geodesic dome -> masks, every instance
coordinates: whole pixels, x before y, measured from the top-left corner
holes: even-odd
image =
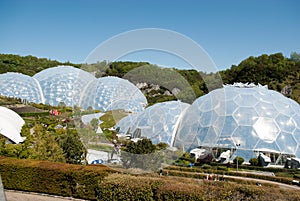
[[[110,110],[123,109],[127,111],[134,112],[138,112],[143,111],[144,107],[147,105],[147,101],[143,93],[133,84],[127,80],[116,77],[110,76],[112,77],[107,77],[99,78],[90,83],[82,93],[79,106],[86,109],[90,107],[94,109],[98,109],[104,112]]]
[[[0,106],[0,133],[15,143],[19,143],[24,141],[24,138],[20,136],[21,129],[25,122],[17,113],[7,108],[3,107]]]
[[[252,151],[267,151],[277,153],[290,154],[300,157],[300,109],[299,104],[277,92],[262,86],[235,84],[237,85],[227,85],[220,89],[217,89],[197,99],[186,112],[179,127],[174,146],[182,146],[186,149],[190,149],[201,146],[238,149],[239,155],[243,157],[247,160],[254,156]]]
[[[141,129],[141,136],[149,139],[155,144],[162,142],[172,145],[173,143],[178,124],[184,111],[191,105],[177,101],[168,101],[166,102],[158,103],[145,109],[144,111],[138,114],[134,115],[130,115],[124,118],[116,124],[116,128],[120,127],[120,133],[128,133],[128,131],[132,133],[137,129]]]
[[[55,106],[63,102],[68,106],[72,106],[78,104],[80,96],[80,94],[86,85],[91,81],[96,80],[94,76],[89,73],[77,68],[69,66],[56,66],[58,67],[49,68],[38,73],[33,76],[33,78],[37,79],[41,86],[45,99],[45,103]]]
[[[0,95],[8,97],[21,98],[19,99],[30,101],[28,102],[40,103],[44,103],[45,99],[44,101],[43,93],[40,86],[38,81],[35,79],[29,76],[20,73],[16,73],[10,72],[8,73],[0,74]]]

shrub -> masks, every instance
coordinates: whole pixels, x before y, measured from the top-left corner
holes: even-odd
[[[46,161],[28,160],[21,160],[10,158],[0,157],[0,173],[2,180],[5,189],[11,189],[44,193],[70,197],[82,198],[92,200],[96,200],[96,191],[99,187],[98,183],[110,172],[114,172],[114,171],[104,166],[99,165],[97,166],[92,166],[74,165],[62,163],[55,163]]]
[[[237,162],[238,159],[238,163],[240,165],[244,162],[244,158],[237,156],[233,161],[234,164],[236,164]]]
[[[205,164],[201,167],[204,169],[211,169],[213,167],[211,165]]]
[[[257,158],[251,158],[249,161],[249,163],[253,166],[257,166],[259,162]]]

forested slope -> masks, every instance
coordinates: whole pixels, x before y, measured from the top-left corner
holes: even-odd
[[[0,54],[0,73],[11,72],[18,72],[29,75],[33,75],[41,70],[59,65],[68,65],[84,69],[92,73],[97,77],[108,76],[117,76],[127,79],[136,84],[145,84],[140,87],[146,95],[149,102],[151,104],[168,100],[180,99],[182,101],[191,103],[195,98],[208,93],[207,82],[209,82],[210,88],[220,88],[222,83],[216,82],[216,78],[220,75],[224,84],[231,84],[235,82],[251,82],[269,86],[269,88],[280,92],[283,90],[284,92],[289,91],[285,94],[300,103],[300,82],[299,78],[300,70],[300,54],[294,53],[291,54],[290,58],[284,57],[282,53],[278,53],[269,55],[264,54],[257,57],[251,56],[242,61],[237,65],[233,65],[229,69],[215,73],[211,73],[199,72],[195,70],[181,70],[174,68],[164,68],[144,62],[120,62],[122,61],[108,63],[104,61],[93,64],[73,64],[69,62],[64,63],[57,61],[44,58],[39,58],[32,56],[22,56],[7,54]]]

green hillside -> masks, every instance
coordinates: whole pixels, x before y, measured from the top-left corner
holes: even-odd
[[[44,58],[38,58],[34,56],[28,55],[30,56],[21,56],[10,54],[0,54],[0,74],[8,72],[17,72],[32,76],[33,75],[43,70],[48,68],[53,67],[60,65],[67,65],[77,67],[81,66],[77,64],[73,64],[69,62],[64,62],[64,63],[53,60],[51,60]]]
[[[173,68],[164,68],[144,62],[121,62],[121,61],[109,63],[104,61],[93,64],[73,64],[69,62],[61,63],[63,62],[30,56],[22,56],[7,54],[0,54],[0,73],[11,72],[18,72],[29,75],[33,75],[41,70],[59,65],[68,65],[81,68],[93,73],[96,77],[111,76],[117,76],[127,79],[135,84],[146,83],[145,87],[141,88],[147,98],[150,105],[168,100],[174,100],[179,99],[185,102],[192,103],[194,99],[208,93],[207,82],[209,82],[210,90],[221,87],[221,83],[217,82],[217,77],[220,75],[224,84],[231,84],[235,82],[241,82],[245,83],[250,82],[266,85],[271,89],[281,92],[284,88],[291,89],[291,93],[285,94],[300,103],[300,82],[299,78],[300,68],[300,54],[293,52],[289,58],[284,57],[282,53],[278,53],[269,55],[264,54],[257,57],[252,56],[242,61],[238,65],[234,65],[229,69],[215,73],[210,73],[198,72],[195,70],[181,70]]]

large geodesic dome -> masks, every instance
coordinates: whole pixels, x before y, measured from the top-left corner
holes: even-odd
[[[281,154],[290,154],[300,158],[300,106],[294,101],[273,90],[268,90],[266,86],[241,84],[234,85],[227,85],[220,89],[216,89],[208,94],[198,98],[186,112],[179,127],[174,145],[183,147],[188,150],[200,146],[223,148],[228,148],[238,150],[238,155],[243,157],[247,160],[255,156],[253,152],[266,151]]]
[[[19,99],[30,101],[28,102],[40,103],[44,103],[45,99],[44,101],[43,93],[39,84],[37,80],[36,79],[26,75],[20,73],[16,73],[10,72],[8,73],[0,74],[0,95],[8,97],[21,98]]]
[[[49,68],[38,73],[33,76],[33,78],[37,79],[41,86],[45,99],[45,103],[56,106],[60,103],[64,103],[68,106],[72,106],[78,104],[80,96],[80,94],[86,85],[90,82],[97,79],[89,73],[77,68],[69,66],[56,66],[58,67]]]
[[[144,108],[147,104],[146,98],[142,92],[133,84],[127,80],[112,76],[106,77],[96,79],[89,84],[81,94],[81,97],[79,106],[86,109],[90,107],[94,109],[98,109],[104,112],[110,110],[123,109],[130,112],[139,112],[144,110]]]
[[[182,115],[186,109],[191,105],[178,101],[168,101],[166,102],[158,103],[145,109],[144,111],[139,114],[135,114],[127,116],[117,123],[116,128],[120,127],[120,133],[128,134],[128,132],[133,133],[139,128],[141,132],[141,137],[145,137],[151,140],[155,144],[162,142],[167,144],[172,145],[174,140],[175,134]]]

